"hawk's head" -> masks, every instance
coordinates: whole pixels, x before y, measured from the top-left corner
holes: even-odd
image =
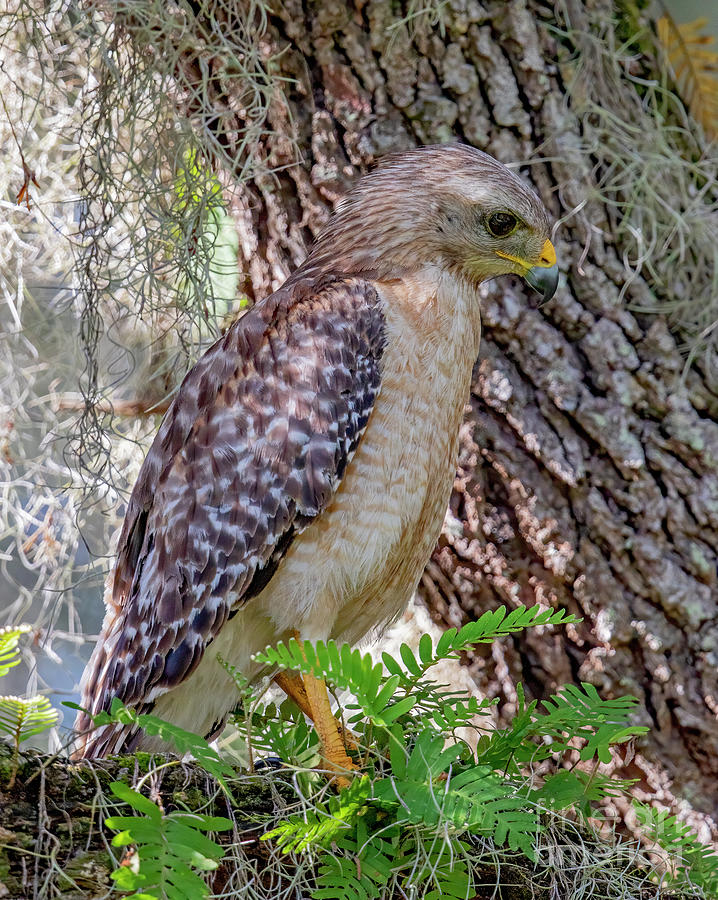
[[[331,261],[334,270],[376,278],[385,278],[416,271],[426,266],[439,266],[477,284],[499,275],[512,273],[521,275],[548,300],[554,294],[558,280],[555,251],[549,237],[549,220],[541,201],[511,170],[491,157],[465,144],[425,147],[385,157],[376,170],[362,179],[340,204],[310,256],[309,264],[325,265]]]

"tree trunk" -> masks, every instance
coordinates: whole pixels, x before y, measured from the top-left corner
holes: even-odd
[[[285,79],[269,110],[271,132],[257,153],[274,173],[257,175],[237,192],[231,209],[239,228],[246,294],[257,299],[278,286],[299,262],[352,180],[387,152],[459,137],[507,162],[547,158],[524,168],[555,219],[566,216],[555,243],[565,280],[552,303],[537,311],[528,306],[523,285],[507,278],[489,286],[483,305],[483,341],[464,427],[459,471],[444,533],[423,577],[420,595],[437,621],[456,626],[497,605],[546,603],[581,614],[584,624],[555,632],[533,630],[516,641],[478,650],[467,662],[481,691],[502,698],[501,716],[511,715],[514,680],[522,680],[530,696],[543,698],[565,681],[592,681],[606,697],[631,693],[639,697],[650,734],[626,760],[626,774],[667,803],[680,796],[699,812],[718,817],[718,722],[716,550],[718,539],[718,392],[699,356],[684,378],[679,335],[662,316],[628,311],[661,302],[650,267],[626,269],[628,238],[620,217],[598,196],[606,157],[585,147],[602,138],[590,106],[597,71],[627,77],[615,87],[635,97],[636,133],[656,124],[642,112],[640,86],[655,75],[655,60],[635,48],[622,64],[602,54],[637,28],[638,12],[600,0],[558,2],[451,0],[433,25],[430,4],[409,3],[412,20],[399,3],[287,0],[273,5],[263,46],[275,74]],[[221,98],[227,115],[207,125],[232,132],[232,101]]]

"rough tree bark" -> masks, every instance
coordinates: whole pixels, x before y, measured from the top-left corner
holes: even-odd
[[[247,183],[231,209],[239,228],[246,294],[259,298],[278,286],[295,266],[354,177],[386,152],[459,137],[507,161],[529,159],[539,146],[549,162],[524,169],[555,218],[584,203],[583,212],[559,229],[557,247],[565,282],[553,302],[538,312],[529,308],[521,285],[505,279],[489,287],[483,307],[484,336],[463,434],[460,468],[443,537],[423,577],[420,595],[438,621],[456,626],[499,604],[546,602],[583,615],[583,625],[555,633],[531,633],[512,643],[479,651],[467,662],[481,691],[501,697],[504,717],[512,712],[512,680],[521,679],[532,697],[544,697],[562,682],[584,680],[596,684],[604,696],[632,693],[639,696],[650,734],[626,763],[626,773],[662,799],[685,798],[694,809],[718,817],[718,720],[716,551],[718,540],[718,397],[696,366],[683,381],[678,340],[661,317],[631,314],[626,305],[650,297],[650,286],[638,275],[621,303],[618,296],[626,277],[621,248],[612,238],[605,210],[596,198],[592,158],[577,151],[586,124],[565,100],[566,81],[573,75],[572,49],[550,27],[571,28],[594,38],[628,22],[629,12],[604,0],[485,2],[454,0],[444,6],[444,30],[401,21],[408,10],[395,2],[287,1],[274,4],[263,41],[277,75],[287,79],[270,110],[271,137],[257,151],[275,171]],[[218,91],[219,118],[208,125],[232,132],[232,103]]]

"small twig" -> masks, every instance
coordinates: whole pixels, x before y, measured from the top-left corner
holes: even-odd
[[[147,770],[149,771],[136,782],[134,789],[139,792],[146,781],[163,769],[181,764],[181,759],[172,759],[154,768]],[[155,791],[155,787],[151,787],[151,791]]]
[[[46,837],[51,837],[48,827],[49,818],[47,813],[46,802],[46,779],[45,768],[41,771],[37,805],[37,835],[36,846],[44,849]],[[40,859],[39,857],[34,860],[33,900],[37,900],[38,894],[39,872]]]
[[[30,209],[30,197],[29,188],[31,183],[39,188],[40,186],[36,180],[35,171],[30,168],[26,160],[19,140],[16,134],[13,122],[3,96],[0,93],[0,99],[9,125],[20,156],[23,169],[24,179],[21,188],[16,197],[16,202],[19,206],[24,200],[29,211]]]
[[[7,788],[8,792],[12,790],[14,786],[19,768],[19,747],[21,739],[22,719],[21,714],[19,714],[18,722],[13,735],[13,752],[12,757],[11,772]]]
[[[24,178],[21,188],[16,197],[16,202],[19,206],[24,199],[27,209],[31,210],[29,188],[31,183],[39,188],[40,186],[36,179],[35,170],[30,169],[21,151],[21,160],[23,168]]]
[[[155,415],[163,415],[170,406],[171,399],[166,399],[156,402],[151,402],[140,400],[111,400],[106,397],[92,404],[93,411],[101,413],[106,413],[129,417],[141,417]],[[56,411],[64,410],[81,411],[87,407],[84,399],[73,394],[60,394],[54,401],[54,407]]]

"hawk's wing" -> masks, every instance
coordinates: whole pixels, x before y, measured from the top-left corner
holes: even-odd
[[[83,705],[94,712],[107,708],[115,695],[126,704],[147,709],[154,698],[182,682],[196,668],[208,643],[215,637],[233,611],[266,585],[295,535],[327,506],[363,433],[380,388],[380,361],[385,342],[384,321],[375,289],[363,280],[326,277],[294,282],[259,303],[230,328],[187,375],[147,455],[131,497],[121,536],[110,602],[101,637],[83,677]],[[80,715],[77,730],[88,728],[89,721]]]

